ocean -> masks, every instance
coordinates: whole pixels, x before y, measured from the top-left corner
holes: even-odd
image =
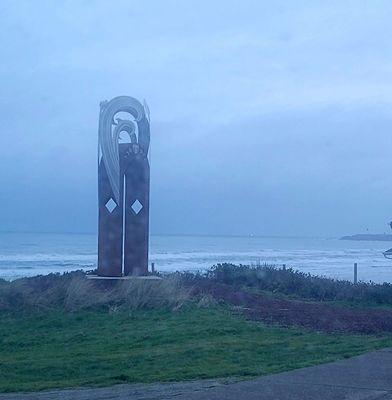
[[[150,239],[150,262],[154,262],[157,270],[162,272],[177,271],[202,271],[217,263],[229,262],[239,264],[273,264],[279,266],[285,265],[307,273],[340,279],[353,280],[353,263],[358,262],[358,279],[363,281],[384,282],[392,282],[392,261],[384,258],[381,253],[392,246],[391,242],[373,242],[343,241],[336,238],[298,238],[254,237],[182,236],[158,236],[152,235]],[[55,272],[65,272],[79,269],[88,270],[95,268],[97,261],[97,236],[90,234],[8,233],[0,233],[0,278],[9,280],[24,277]]]

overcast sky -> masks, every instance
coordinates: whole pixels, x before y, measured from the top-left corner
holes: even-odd
[[[392,219],[392,1],[244,1],[23,1],[3,0],[0,5],[1,152],[0,165],[0,230],[95,232],[97,224],[97,127],[100,101],[124,94],[147,100],[151,111],[151,233],[290,235],[332,236],[351,233],[387,231],[386,223]]]

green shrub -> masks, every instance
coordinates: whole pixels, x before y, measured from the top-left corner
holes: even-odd
[[[300,298],[321,301],[341,301],[364,304],[387,305],[392,305],[392,285],[388,283],[380,284],[360,282],[356,285],[348,281],[336,280],[324,277],[313,276],[290,268],[286,269],[278,268],[269,265],[257,266],[255,267],[251,266],[228,264],[218,264],[210,269],[206,274],[192,277],[188,275],[184,275],[184,280],[189,283],[198,279],[207,279],[214,282],[218,282],[238,287],[246,287],[294,296]]]

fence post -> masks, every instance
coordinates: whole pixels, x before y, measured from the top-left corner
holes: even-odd
[[[357,267],[357,263],[354,263],[354,284],[357,284],[358,282]]]
[[[151,271],[154,275],[155,271],[155,264],[153,261],[151,264]]]

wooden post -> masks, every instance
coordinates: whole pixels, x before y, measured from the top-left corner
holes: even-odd
[[[354,263],[354,284],[357,284],[358,283],[357,268],[357,263]]]
[[[151,264],[151,271],[154,275],[155,271],[155,264],[153,261]]]

